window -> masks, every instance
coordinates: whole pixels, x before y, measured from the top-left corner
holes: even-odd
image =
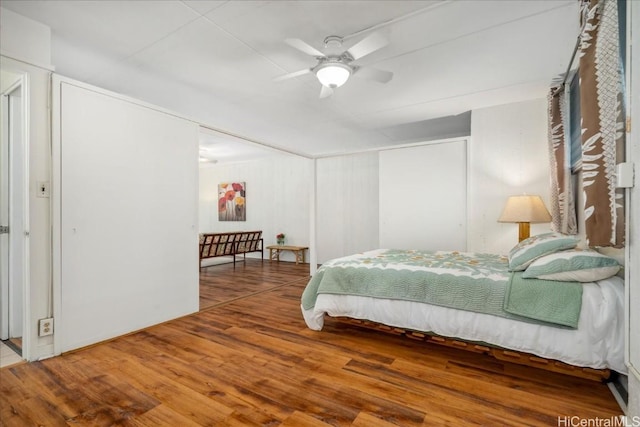
[[[569,160],[572,174],[581,169],[582,156],[581,135],[580,93],[579,82],[579,76],[577,71],[573,71],[573,76],[569,79],[568,102],[569,128],[567,133],[569,142]]]

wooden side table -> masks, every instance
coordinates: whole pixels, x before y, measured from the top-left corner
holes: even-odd
[[[291,251],[295,256],[296,260],[296,264],[305,263],[305,252],[309,247],[296,246],[286,245],[271,245],[266,247],[269,249],[269,255],[270,261],[280,261],[280,252],[285,251]]]

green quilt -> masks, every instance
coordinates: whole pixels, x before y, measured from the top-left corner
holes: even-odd
[[[523,278],[521,272],[513,272],[506,288],[504,306],[504,310],[512,314],[534,319],[542,322],[551,323],[572,328],[577,328],[582,304],[582,285],[577,282],[562,282],[546,280]]]
[[[324,264],[311,279],[302,296],[302,305],[305,310],[313,308],[318,294],[333,294],[366,296],[378,298],[413,301],[538,323],[547,323],[567,327],[577,327],[582,297],[582,286],[577,283],[558,282],[521,279],[520,274],[511,274],[508,270],[508,259],[504,256],[489,254],[453,252],[435,252],[411,250],[378,250],[333,260]]]

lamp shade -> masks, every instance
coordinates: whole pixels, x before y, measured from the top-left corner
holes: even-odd
[[[502,213],[498,220],[499,222],[522,223],[520,222],[537,223],[545,223],[551,221],[551,216],[540,196],[534,195],[520,195],[518,196],[510,196],[507,200],[506,204]]]
[[[347,81],[351,74],[351,69],[347,66],[341,63],[332,62],[321,66],[315,71],[317,77],[321,84],[327,87],[332,88],[340,87]]]

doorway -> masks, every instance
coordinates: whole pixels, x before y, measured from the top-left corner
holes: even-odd
[[[10,73],[2,70],[2,84],[0,144],[0,340],[22,358],[24,347],[22,338],[25,325],[26,253],[26,181],[27,172],[26,151],[25,83],[22,75]]]

